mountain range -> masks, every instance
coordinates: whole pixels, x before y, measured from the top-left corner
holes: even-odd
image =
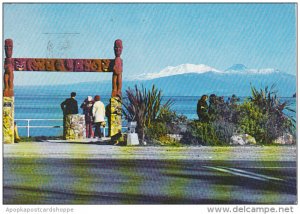
[[[184,64],[174,67],[169,66],[157,73],[146,73],[123,80],[123,90],[125,90],[129,87],[133,88],[135,84],[139,86],[143,85],[144,87],[149,88],[154,84],[158,88],[162,89],[164,95],[171,96],[200,96],[204,94],[211,94],[213,93],[221,96],[229,96],[233,94],[240,96],[249,96],[251,93],[251,85],[259,89],[260,88],[270,87],[274,84],[279,96],[286,97],[291,97],[296,91],[296,76],[272,68],[260,69],[250,69],[242,64],[236,64],[223,71],[203,64],[198,65],[192,64]],[[88,82],[64,85],[48,86],[16,86],[16,90],[18,93],[22,93],[23,89],[32,90],[32,93],[45,93],[50,92],[56,94],[68,93],[71,91],[79,91],[86,94],[94,94],[99,93],[105,95],[110,95],[111,91],[111,81],[105,81],[101,82]],[[125,71],[123,76],[125,76]]]

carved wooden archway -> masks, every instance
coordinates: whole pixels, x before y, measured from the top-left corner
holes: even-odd
[[[120,133],[122,125],[121,114],[121,104],[120,100],[122,95],[121,93],[122,89],[122,78],[123,66],[121,56],[123,47],[120,39],[115,41],[114,45],[115,59],[71,59],[49,58],[12,58],[13,50],[13,39],[5,39],[5,54],[6,56],[4,64],[4,80],[3,103],[3,143],[14,143],[14,86],[13,82],[14,78],[14,71],[22,72],[23,71],[30,71],[34,72],[38,71],[61,72],[112,72],[112,92],[110,102],[110,108],[109,129],[110,136],[113,137]]]

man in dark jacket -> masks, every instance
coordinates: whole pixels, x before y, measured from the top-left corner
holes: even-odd
[[[71,94],[71,98],[66,99],[65,101],[61,103],[61,108],[63,112],[63,137],[65,140],[66,136],[66,116],[72,114],[78,114],[78,104],[76,100],[75,101],[76,93],[77,92],[72,92]]]
[[[72,92],[71,94],[71,98],[66,99],[65,101],[61,103],[61,108],[63,111],[64,115],[74,114],[78,114],[78,106],[77,102],[75,98],[76,96],[76,92]]]

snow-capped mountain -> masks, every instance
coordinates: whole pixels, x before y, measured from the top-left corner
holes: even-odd
[[[148,80],[165,77],[176,75],[193,73],[196,74],[202,74],[208,72],[213,72],[220,73],[222,72],[212,67],[202,64],[198,65],[192,64],[183,64],[175,67],[169,66],[157,73],[144,73],[133,78],[136,80]]]
[[[279,96],[292,96],[296,90],[296,76],[272,68],[260,69],[250,69],[241,64],[236,64],[223,71],[206,65],[183,64],[175,67],[168,67],[157,73],[151,73],[139,75],[132,80],[124,84],[142,84],[146,87],[151,87],[153,84],[162,89],[164,94],[180,96],[197,96],[203,94],[209,94],[214,93],[220,95],[230,95],[235,94],[241,96],[249,96],[251,93],[251,85],[259,89],[260,88],[270,87],[275,84]]]
[[[232,66],[224,71],[224,73],[241,74],[268,74],[272,73],[281,72],[277,69],[272,68],[254,69],[250,69],[245,66],[246,65],[240,64],[236,64]]]
[[[229,68],[224,71],[244,71],[248,69],[245,65],[241,64],[235,64],[233,65]]]
[[[245,66],[246,65],[240,64],[236,64],[227,69],[223,71],[207,65],[201,64],[197,65],[193,64],[183,64],[175,67],[169,66],[159,72],[155,73],[144,73],[139,75],[132,78],[134,80],[149,80],[177,75],[188,74],[203,74],[209,72],[215,73],[218,74],[245,74],[243,75],[252,74],[268,74],[280,72],[278,69],[269,68],[259,69],[250,69]]]

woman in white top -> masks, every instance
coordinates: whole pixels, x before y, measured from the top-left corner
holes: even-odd
[[[94,137],[101,137],[101,131],[100,127],[105,121],[104,116],[105,118],[105,107],[103,103],[103,102],[100,101],[100,96],[98,95],[96,95],[94,99],[95,103],[94,103],[92,111],[93,113],[94,122],[96,126],[95,130]]]

